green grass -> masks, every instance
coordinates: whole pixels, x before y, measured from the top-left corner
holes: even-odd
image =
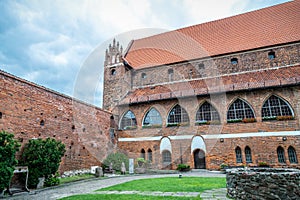
[[[80,180],[89,179],[95,177],[93,174],[81,174],[83,175],[78,175],[70,177],[61,178],[60,180],[60,184],[62,184],[76,181]]]
[[[105,194],[88,194],[86,195],[75,195],[70,197],[66,197],[62,199],[65,200],[130,200],[128,199],[133,200],[201,200],[201,198],[199,197],[180,197],[162,196],[148,196],[138,195],[128,194],[124,195],[112,194],[103,195]]]
[[[202,191],[218,188],[226,188],[226,178],[216,178],[210,177],[206,178],[202,177],[185,177],[181,178],[175,177],[169,177],[167,178],[157,178],[136,180],[121,184],[101,189],[96,191],[139,191],[143,192],[148,191],[173,192],[204,192]],[[202,198],[198,197],[182,197],[160,196],[149,196],[137,194],[125,194],[121,195],[115,194],[87,194],[83,195],[78,195],[62,198],[64,200],[92,200],[96,199],[107,200],[128,200],[126,199],[135,200],[161,200],[159,199],[168,200],[176,200],[174,199],[183,200],[198,200]]]
[[[139,191],[151,191],[172,192],[202,192],[206,190],[218,188],[226,188],[226,179],[224,178],[210,177],[206,178],[202,177],[185,177],[181,178],[175,177],[169,177],[167,178],[156,178],[148,179],[136,180],[121,184],[105,188],[98,190],[99,191],[134,191],[132,190]]]

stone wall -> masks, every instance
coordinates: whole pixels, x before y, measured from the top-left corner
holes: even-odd
[[[277,200],[285,200],[300,199],[300,170],[292,169],[283,169],[255,168],[253,169],[235,169],[227,170],[226,178],[227,184],[227,193],[229,197],[239,200],[249,199],[262,200],[268,199]]]
[[[101,109],[74,99],[43,87],[37,85],[4,72],[0,72],[0,98],[1,102],[0,107],[1,116],[0,123],[0,128],[14,134],[16,139],[21,143],[22,147],[32,138],[54,138],[63,142],[66,147],[66,152],[63,158],[60,167],[60,172],[78,169],[89,168],[94,165],[99,165],[109,152],[114,150],[115,145],[111,141],[109,135],[111,113],[104,111]],[[22,150],[17,153],[17,157],[20,157]]]

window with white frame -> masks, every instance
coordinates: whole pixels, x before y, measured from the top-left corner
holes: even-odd
[[[126,112],[123,116],[121,120],[121,124],[120,128],[123,130],[134,128],[136,128],[137,123],[136,122],[136,118],[133,112],[129,110],[129,111]]]
[[[187,114],[186,110],[179,105],[178,104],[169,112],[168,119],[168,124],[173,124],[188,123],[189,121],[188,112]]]
[[[196,122],[201,122],[216,121],[220,121],[220,117],[217,111],[210,103],[206,102],[201,105],[196,114]]]
[[[155,108],[151,108],[146,114],[143,121],[143,126],[147,126],[162,125],[162,119],[160,114]]]
[[[266,100],[262,107],[262,118],[264,119],[275,118],[279,116],[293,116],[293,113],[291,108],[287,102],[277,96],[273,95]]]
[[[227,114],[227,121],[236,120],[241,120],[249,118],[255,118],[253,110],[250,106],[249,104],[244,101],[240,99],[238,99],[234,101],[229,108]]]

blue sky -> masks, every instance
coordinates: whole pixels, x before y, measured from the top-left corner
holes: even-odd
[[[106,48],[113,38],[117,38],[125,49],[130,40],[160,32],[176,29],[222,18],[281,3],[288,0],[177,0],[170,1],[164,0],[44,0],[0,0],[0,69],[25,79],[59,92],[82,100],[101,107],[102,101],[102,72],[104,53]]]

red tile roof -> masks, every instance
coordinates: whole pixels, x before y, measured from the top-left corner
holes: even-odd
[[[201,58],[209,56],[213,56],[252,49],[298,41],[300,40],[300,1],[298,0],[246,13],[223,19],[184,28],[160,34],[145,38],[134,40],[124,57],[131,67],[138,69],[195,59]]]
[[[271,87],[276,87],[280,86],[300,84],[300,64],[299,66],[276,68],[278,69],[269,69],[258,71],[242,73],[239,74],[222,76],[214,78],[209,78],[184,82],[175,83],[163,85],[159,85],[154,87],[148,87],[137,89],[130,93],[122,100],[120,104],[125,104],[145,102],[157,100],[176,98],[200,95],[204,95],[223,92],[234,91],[238,91],[250,89],[255,89]]]

